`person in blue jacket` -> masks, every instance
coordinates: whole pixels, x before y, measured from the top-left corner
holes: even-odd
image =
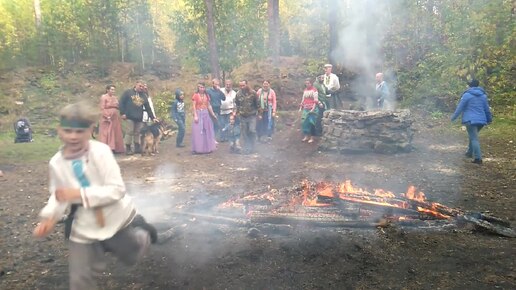
[[[457,119],[459,115],[462,115],[462,124],[465,125],[468,133],[469,141],[468,149],[466,153],[466,157],[474,157],[473,163],[482,164],[482,157],[478,135],[479,131],[482,129],[484,125],[491,123],[492,117],[489,107],[487,95],[482,87],[479,87],[479,80],[474,79],[469,82],[469,89],[464,92],[456,109],[451,118],[451,122]]]

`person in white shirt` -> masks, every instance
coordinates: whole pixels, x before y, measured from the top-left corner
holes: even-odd
[[[49,162],[49,184],[50,198],[40,213],[41,220],[34,229],[34,236],[41,238],[48,235],[68,211],[68,216],[65,221],[65,238],[69,240],[69,265],[70,289],[79,290],[97,289],[95,276],[105,270],[106,264],[104,253],[110,252],[125,264],[132,265],[142,258],[151,243],[157,242],[157,231],[152,225],[148,224],[142,216],[138,215],[131,199],[126,193],[126,188],[118,165],[110,149],[106,144],[90,139],[93,127],[99,116],[93,108],[83,103],[69,104],[61,110],[58,134],[64,144]]]
[[[152,100],[149,93],[148,86],[146,83],[143,83],[143,93],[146,94],[149,104],[149,106],[153,116],[157,116],[155,112]],[[150,116],[146,110],[145,106],[143,106],[143,116],[142,121],[145,123],[152,123],[153,121],[150,117]]]
[[[229,124],[230,119],[230,115],[234,112],[235,108],[235,101],[236,91],[233,90],[232,80],[229,79],[225,81],[225,87],[221,89],[225,96],[225,100],[221,101],[220,114],[220,118],[221,128],[226,128]],[[227,132],[221,132],[220,141],[225,142],[229,140],[229,136],[227,136]]]
[[[379,72],[380,73],[377,73],[375,77],[376,81],[375,91],[376,93],[376,98],[377,106],[379,109],[383,109],[385,100],[389,101],[389,90],[388,86],[384,80],[384,76],[383,73]]]
[[[327,97],[330,101],[330,108],[337,109],[342,107],[342,102],[340,98],[339,92],[340,88],[340,82],[338,77],[332,71],[332,64],[324,64],[324,86],[326,87]]]

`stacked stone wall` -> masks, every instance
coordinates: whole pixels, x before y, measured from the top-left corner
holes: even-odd
[[[335,151],[343,153],[350,152],[373,152],[391,154],[401,152],[409,152],[412,148],[412,144],[413,132],[411,128],[413,121],[409,110],[383,111],[362,111],[340,110],[329,110],[325,112],[322,120],[323,124],[323,135],[319,144],[320,150]]]

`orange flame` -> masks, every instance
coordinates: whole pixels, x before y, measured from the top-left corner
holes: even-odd
[[[422,202],[425,202],[426,200],[425,194],[422,192],[420,192],[416,193],[417,188],[411,185],[407,190],[406,194],[405,192],[405,197],[408,199],[414,200]]]
[[[373,193],[361,188],[354,187],[349,179],[344,182],[336,185],[324,182],[317,183],[314,187],[316,192],[312,191],[312,186],[310,182],[306,180],[303,182],[302,205],[311,207],[318,206],[328,206],[329,204],[318,201],[317,196],[333,198],[338,198],[349,201],[365,204],[396,208],[411,209],[441,219],[447,219],[451,217],[441,213],[437,210],[438,203],[430,203],[426,201],[425,193],[419,191],[413,186],[409,186],[406,193],[396,196],[393,192],[380,189],[375,189]],[[413,200],[429,207],[427,208],[420,206],[415,207],[408,201],[403,199]]]

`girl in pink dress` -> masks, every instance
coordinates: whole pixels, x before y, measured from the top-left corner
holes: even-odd
[[[209,96],[206,92],[204,83],[198,83],[197,91],[192,98],[194,123],[192,125],[192,153],[197,154],[210,153],[216,149],[215,136],[213,122],[209,115],[211,115],[215,121],[217,119],[210,104],[210,100]]]
[[[98,140],[108,145],[114,153],[125,153],[121,123],[119,113],[119,102],[116,96],[114,95],[115,91],[115,85],[108,85],[106,88],[106,94],[102,95],[100,101],[100,106],[102,115],[99,124],[99,135]]]

